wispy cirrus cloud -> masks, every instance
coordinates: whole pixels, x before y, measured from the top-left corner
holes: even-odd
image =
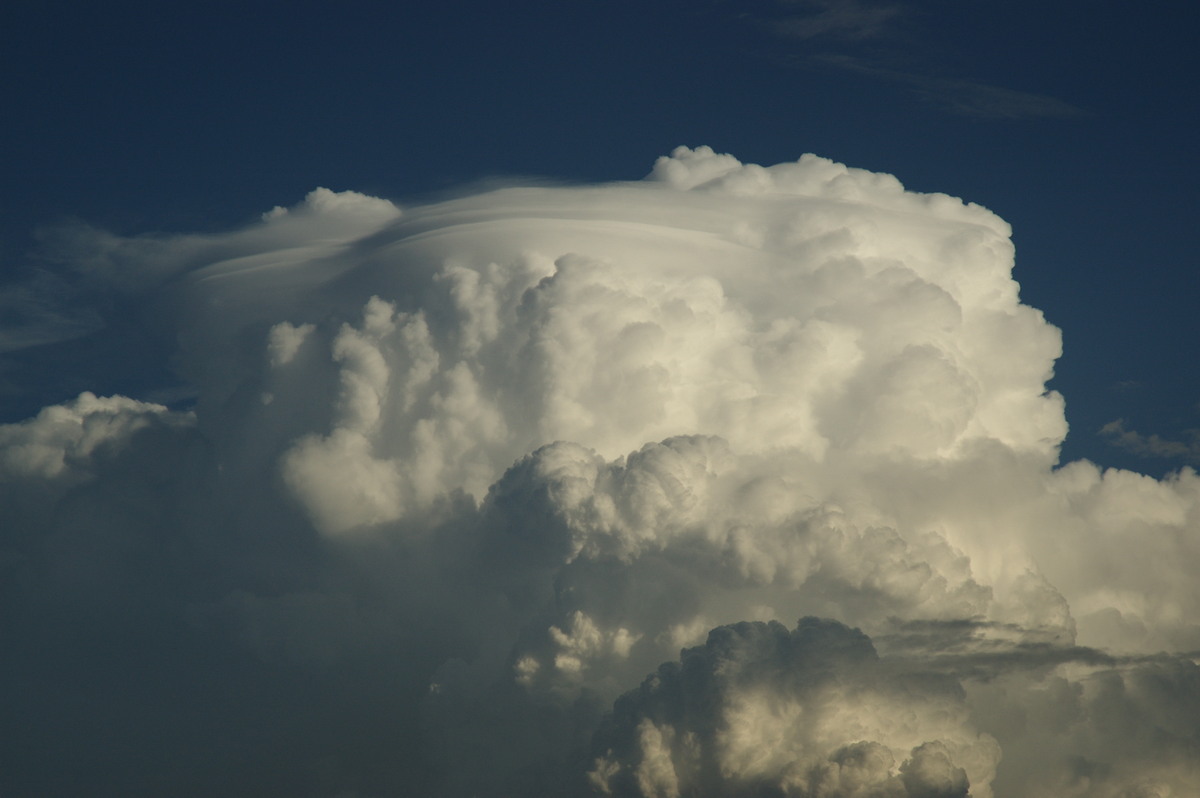
[[[876,38],[890,33],[892,23],[907,13],[905,7],[899,4],[863,2],[859,0],[793,0],[783,4],[801,10],[808,9],[810,13],[797,14],[774,22],[771,26],[777,34],[795,39],[806,40],[823,37],[856,41]]]
[[[965,79],[885,67],[868,59],[842,53],[825,53],[810,57],[813,63],[851,72],[903,87],[922,100],[946,111],[960,115],[996,119],[1067,119],[1088,116],[1086,110],[1054,97]]]
[[[987,83],[951,73],[948,68],[932,60],[927,36],[922,33],[919,14],[905,4],[864,0],[779,0],[768,19],[760,19],[763,28],[779,39],[801,48],[778,57],[783,62],[805,67],[843,71],[897,86],[924,102],[951,114],[988,119],[1068,119],[1088,116],[1087,110],[1050,95]]]

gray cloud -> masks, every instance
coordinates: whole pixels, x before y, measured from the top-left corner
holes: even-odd
[[[1200,462],[1200,430],[1187,430],[1188,440],[1173,440],[1154,433],[1146,435],[1127,428],[1124,419],[1118,419],[1104,425],[1099,431],[1112,445],[1141,456],[1171,459],[1191,463]]]

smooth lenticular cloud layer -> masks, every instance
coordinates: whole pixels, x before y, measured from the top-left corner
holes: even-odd
[[[0,430],[0,509],[11,608],[3,623],[27,653],[6,659],[15,709],[35,716],[9,789],[47,795],[94,787],[96,772],[122,792],[323,795],[436,795],[1179,796],[1200,790],[1200,589],[1200,480],[1188,469],[1163,480],[1057,458],[1066,430],[1062,398],[1044,387],[1061,352],[1060,332],[1019,299],[1008,225],[986,209],[812,156],[764,169],[703,148],[678,148],[639,183],[508,189],[406,209],[352,192],[318,191],[232,234],[104,241],[97,277],[134,294],[198,395],[193,411],[90,393]],[[50,729],[69,722],[67,775],[51,776]],[[124,717],[123,733],[96,738],[110,713]]]

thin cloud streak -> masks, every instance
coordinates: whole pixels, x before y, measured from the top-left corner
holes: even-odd
[[[813,0],[797,3],[780,1],[776,6],[781,17],[750,17],[778,39],[795,43],[795,47],[775,57],[777,62],[813,69],[833,69],[898,86],[925,102],[948,113],[984,119],[1071,119],[1091,116],[1091,112],[1056,97],[975,81],[965,77],[949,76],[937,67],[913,68],[917,52],[925,62],[931,58],[922,42],[922,35],[911,8],[902,4],[861,2],[857,0]],[[793,8],[805,8],[811,13],[792,15]]]
[[[812,62],[903,86],[925,101],[960,115],[999,119],[1069,119],[1090,116],[1088,111],[1053,97],[965,80],[902,71],[883,67],[864,59],[844,54],[819,54],[811,57]]]
[[[814,9],[815,13],[778,20],[771,23],[771,27],[778,35],[799,40],[822,38],[844,39],[853,41],[877,38],[888,34],[893,21],[905,15],[907,11],[903,5],[895,4],[864,3],[857,0],[796,0],[784,4],[790,8],[798,6]]]
[[[1146,435],[1127,427],[1124,419],[1117,419],[1104,425],[1098,432],[1112,445],[1140,456],[1169,459],[1192,464],[1200,463],[1200,430],[1186,430],[1187,440],[1173,440],[1154,433]]]

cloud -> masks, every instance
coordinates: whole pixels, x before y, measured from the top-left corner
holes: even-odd
[[[0,339],[0,352],[9,353],[80,337],[99,329],[102,323],[95,314],[76,316],[63,310],[61,298],[63,293],[70,291],[59,278],[47,271],[39,271],[25,281],[12,283],[0,289],[0,318],[5,319]]]
[[[1118,419],[1104,425],[1099,431],[1102,436],[1109,438],[1112,445],[1141,456],[1173,459],[1191,463],[1200,462],[1200,431],[1188,430],[1188,440],[1184,441],[1165,438],[1155,433],[1145,435],[1126,427],[1124,419]]]
[[[997,119],[1069,119],[1089,116],[1089,111],[1054,97],[964,79],[893,68],[848,54],[828,53],[814,56],[814,61],[826,66],[855,73],[902,86],[923,100],[950,112],[966,116]]]
[[[729,794],[951,796],[986,795],[1001,751],[994,740],[971,727],[961,687],[953,680],[889,672],[864,634],[833,622],[804,617],[790,634],[780,623],[741,623],[712,630],[705,645],[683,651],[681,662],[665,664],[638,689],[617,700],[611,718],[598,730],[594,743],[599,753],[589,777],[603,794],[644,796],[715,795]]]
[[[774,59],[782,63],[850,73],[902,88],[922,101],[950,113],[985,119],[1068,119],[1086,117],[1089,112],[1066,101],[1048,95],[980,82],[950,72],[946,67],[937,65],[926,35],[920,30],[919,17],[907,4],[853,0],[779,0],[766,9],[743,16],[785,44]]]
[[[18,424],[0,426],[0,444],[3,454],[0,464],[0,479],[7,481],[24,480],[73,481],[89,477],[106,450],[129,446],[136,433],[154,426],[189,427],[194,422],[189,414],[169,412],[165,407],[119,396],[103,398],[85,392],[72,402],[45,408],[37,417]]]
[[[856,40],[873,38],[885,34],[891,21],[905,14],[904,6],[898,4],[866,3],[855,0],[808,0],[804,2],[791,2],[787,6],[798,6],[810,8],[814,13],[790,17],[777,21],[773,27],[778,34],[802,40],[823,37],[829,37]]]
[[[771,790],[787,795],[1146,795],[1196,792],[1195,659],[1200,646],[1200,479],[1188,468],[1162,479],[1058,458],[1066,429],[1062,397],[1045,389],[1062,346],[1059,331],[1018,297],[1009,225],[982,207],[811,155],[765,168],[699,146],[658,158],[645,180],[592,186],[514,186],[413,207],[326,189],[230,233],[123,238],[80,227],[59,246],[55,279],[79,279],[69,310],[113,324],[132,317],[151,345],[109,351],[78,341],[97,371],[169,361],[175,373],[123,395],[80,394],[0,429],[0,634],[4,704],[24,729],[0,788],[18,794],[179,794],[685,795]],[[186,410],[147,401],[162,390],[187,391]]]
[[[1198,672],[1194,658],[1164,656],[1155,661],[1121,667],[1058,671],[1032,681],[1027,674],[1017,673],[968,687],[968,700],[981,727],[1001,740],[1007,762],[1021,762],[1021,768],[1001,766],[994,782],[996,795],[1067,796],[1185,795],[1195,791],[1200,778],[1195,756],[1200,730],[1195,721],[1195,682]]]

